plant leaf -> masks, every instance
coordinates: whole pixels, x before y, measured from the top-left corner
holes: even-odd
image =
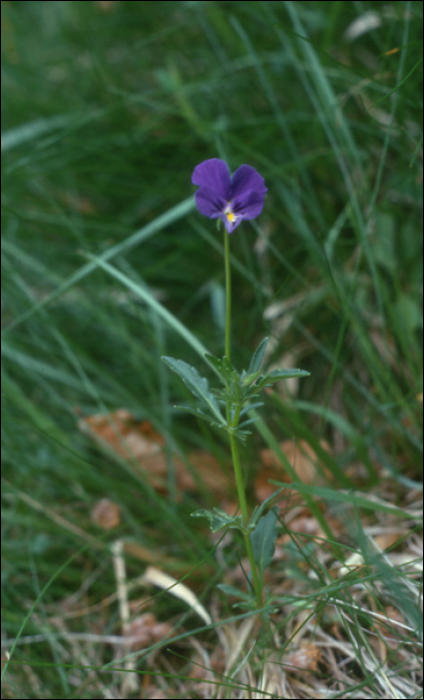
[[[213,415],[204,411],[200,408],[193,408],[179,405],[175,405],[174,408],[180,410],[182,410],[208,422],[212,426],[216,427],[221,429],[227,426],[214,419]]]
[[[241,523],[241,516],[230,516],[222,510],[214,507],[212,511],[203,509],[191,513],[191,517],[202,517],[209,520],[210,527],[212,532],[215,532],[224,527],[232,527],[243,531],[243,527]]]
[[[268,336],[261,341],[261,342],[255,351],[252,357],[247,371],[247,375],[249,375],[259,371],[261,366],[261,365],[267,345],[268,341]]]
[[[266,515],[261,517],[258,521],[255,530],[250,534],[255,561],[258,567],[261,577],[269,565],[272,559],[275,547],[275,543],[277,536],[277,516],[278,508],[274,506]]]
[[[222,382],[226,387],[233,376],[234,377],[238,375],[235,369],[226,357],[218,358],[206,352],[205,357],[206,361],[210,363],[219,375]]]
[[[239,415],[241,416],[252,409],[254,409],[263,406],[263,402],[255,402],[257,403],[250,404],[246,406],[246,407],[242,409]],[[255,420],[257,419],[253,419],[251,420]]]
[[[256,506],[254,509],[250,519],[249,528],[255,529],[257,523],[265,509],[285,488],[285,486],[283,486],[273,493],[266,499],[262,502],[260,506]]]
[[[243,387],[248,387],[253,384],[256,379],[259,376],[260,372],[259,370],[255,372],[247,374],[245,373],[241,375],[241,380]]]
[[[176,360],[175,358],[163,356],[162,359],[175,373],[179,375],[182,380],[193,394],[207,405],[209,409],[222,425],[226,425],[226,422],[220,411],[217,401],[211,391],[209,390],[208,381],[200,376],[196,369],[181,360]]]
[[[217,584],[217,588],[221,590],[225,595],[233,597],[238,598],[247,602],[251,601],[252,595],[248,593],[233,586],[226,584]]]
[[[284,370],[276,369],[265,375],[259,378],[259,380],[255,387],[257,390],[269,386],[278,381],[295,377],[303,377],[310,376],[310,373],[304,370],[296,369],[290,369]]]

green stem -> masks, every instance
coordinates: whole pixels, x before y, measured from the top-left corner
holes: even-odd
[[[231,415],[231,403],[228,399],[226,409],[227,423],[234,471],[243,525],[246,530],[244,534],[245,545],[251,569],[254,589],[258,608],[262,607],[263,603],[263,598],[262,583],[258,574],[256,563],[254,557],[250,535],[247,531],[249,520],[248,509],[239,454],[238,443],[234,431],[238,423],[240,411],[240,406],[236,408],[233,418]],[[231,363],[231,278],[230,255],[230,244],[228,232],[224,229],[225,268],[226,288],[226,315],[225,338],[225,355]]]
[[[231,278],[230,255],[230,242],[228,233],[224,226],[224,238],[225,260],[226,295],[226,316],[225,339],[225,355],[230,363],[231,361]]]
[[[240,462],[237,438],[231,431],[229,434],[236,485],[239,499],[243,527],[247,530],[249,519],[241,466]],[[263,601],[262,583],[258,574],[250,537],[250,534],[246,531],[244,535],[245,544],[251,569],[254,589],[258,608],[262,607]]]

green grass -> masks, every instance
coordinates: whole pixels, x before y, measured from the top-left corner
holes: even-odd
[[[422,460],[422,4],[417,2],[180,2],[144,3],[4,2],[2,6],[2,460],[2,643],[11,656],[3,677],[3,697],[202,697],[201,680],[208,681],[210,697],[240,697],[243,688],[263,688],[263,696],[314,697],[326,687],[329,697],[421,697]],[[191,400],[180,382],[159,359],[163,355],[179,357],[214,379],[203,352],[222,355],[225,317],[223,248],[214,224],[196,211],[190,179],[195,165],[211,157],[225,158],[232,171],[245,162],[259,170],[269,188],[264,210],[257,221],[243,223],[230,239],[233,268],[233,362],[242,369],[265,334],[273,342],[268,364],[300,367],[310,372],[289,398],[277,392],[268,395],[242,456],[252,505],[262,448],[272,448],[292,475],[294,466],[281,451],[281,440],[306,441],[320,458],[321,481],[295,484],[288,492],[306,501],[304,530],[290,499],[280,522],[281,540],[266,583],[277,599],[271,636],[256,634],[254,617],[231,605],[216,584],[245,587],[232,538],[217,544],[191,511],[220,504],[205,483],[194,492],[179,493],[179,458],[201,483],[203,477],[190,464],[192,450],[207,450],[226,468],[230,456],[224,436],[172,407]],[[154,490],[134,461],[102,451],[77,425],[81,416],[112,413],[121,407],[151,424],[167,439],[167,495]],[[113,545],[122,540],[132,617],[147,611],[172,627],[174,638],[150,638],[142,650],[116,642],[124,627]],[[209,629],[189,605],[163,591],[135,582],[150,564],[188,585],[214,619]],[[95,503],[108,497],[122,509],[120,525],[103,532],[89,518]],[[374,18],[376,25],[350,41],[345,31],[361,18]],[[122,685],[135,676],[143,689]]]

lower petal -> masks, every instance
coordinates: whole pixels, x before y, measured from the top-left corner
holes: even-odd
[[[252,191],[233,199],[233,209],[237,216],[238,216],[242,219],[250,220],[256,218],[262,211],[264,204],[264,195],[258,192]]]
[[[197,207],[200,213],[211,218],[218,218],[222,213],[226,204],[225,200],[221,199],[216,195],[215,191],[208,187],[201,187],[195,194],[195,199]]]

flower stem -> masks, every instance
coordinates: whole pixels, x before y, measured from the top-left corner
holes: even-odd
[[[236,484],[239,500],[243,526],[247,529],[249,520],[248,515],[248,510],[239,455],[238,445],[236,436],[230,432],[229,435]],[[250,534],[246,531],[244,534],[245,545],[251,569],[254,589],[258,608],[262,607],[263,603],[262,583],[258,574],[251,541]]]
[[[230,255],[230,242],[228,233],[224,226],[224,238],[225,260],[226,295],[226,316],[225,339],[225,355],[230,363],[231,361],[231,278]]]
[[[249,560],[252,576],[253,586],[255,593],[258,608],[262,607],[263,603],[263,596],[262,583],[259,576],[255,560],[249,532],[247,531],[249,520],[248,509],[240,460],[237,438],[234,431],[237,427],[241,406],[236,406],[232,407],[230,400],[228,400],[226,410],[227,423],[234,471],[237,491],[240,505],[242,523],[245,529],[244,537],[246,550]],[[231,278],[230,255],[230,244],[228,231],[224,230],[225,269],[226,285],[226,315],[225,338],[225,355],[231,363]],[[232,408],[234,408],[234,412],[232,416]]]

